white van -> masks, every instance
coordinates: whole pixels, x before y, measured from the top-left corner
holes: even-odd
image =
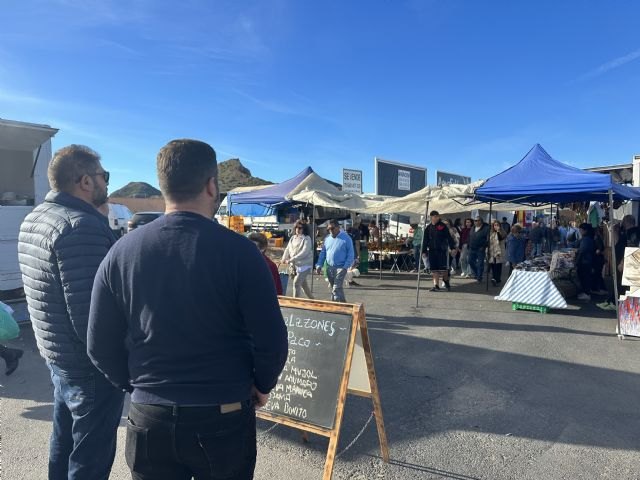
[[[110,227],[113,230],[117,237],[123,236],[127,231],[128,222],[133,214],[126,206],[121,204],[109,203],[109,215],[108,215]]]

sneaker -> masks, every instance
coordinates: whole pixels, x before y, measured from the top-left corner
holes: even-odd
[[[433,287],[428,291],[432,292],[436,292],[441,290],[440,289],[439,286],[435,286]]]
[[[497,285],[497,281],[493,278],[491,278],[491,282],[493,286],[496,286]]]
[[[447,291],[450,291],[451,289],[450,282],[448,281],[444,281],[444,284]]]
[[[578,300],[587,301],[591,300],[591,296],[590,295],[583,292],[583,293],[578,294],[577,297]]]
[[[460,277],[463,278],[467,278],[468,276],[467,274],[463,272],[463,273],[460,274]]]

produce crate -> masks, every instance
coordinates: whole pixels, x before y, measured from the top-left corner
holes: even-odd
[[[269,246],[278,247],[283,247],[284,240],[285,239],[281,237],[275,238],[277,237],[271,237],[273,238],[269,238],[268,241]]]
[[[512,302],[512,311],[521,310],[537,311],[541,313],[547,313],[549,307],[545,306],[527,304],[515,302]]]

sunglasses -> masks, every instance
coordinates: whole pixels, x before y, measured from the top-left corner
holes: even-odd
[[[101,172],[94,173],[92,174],[87,174],[90,176],[102,176],[105,182],[105,183],[109,184],[110,174],[108,171],[103,171]]]

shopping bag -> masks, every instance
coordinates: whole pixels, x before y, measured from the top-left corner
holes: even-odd
[[[11,314],[6,310],[2,306],[0,301],[0,341],[10,340],[19,337],[19,327],[17,323]]]

